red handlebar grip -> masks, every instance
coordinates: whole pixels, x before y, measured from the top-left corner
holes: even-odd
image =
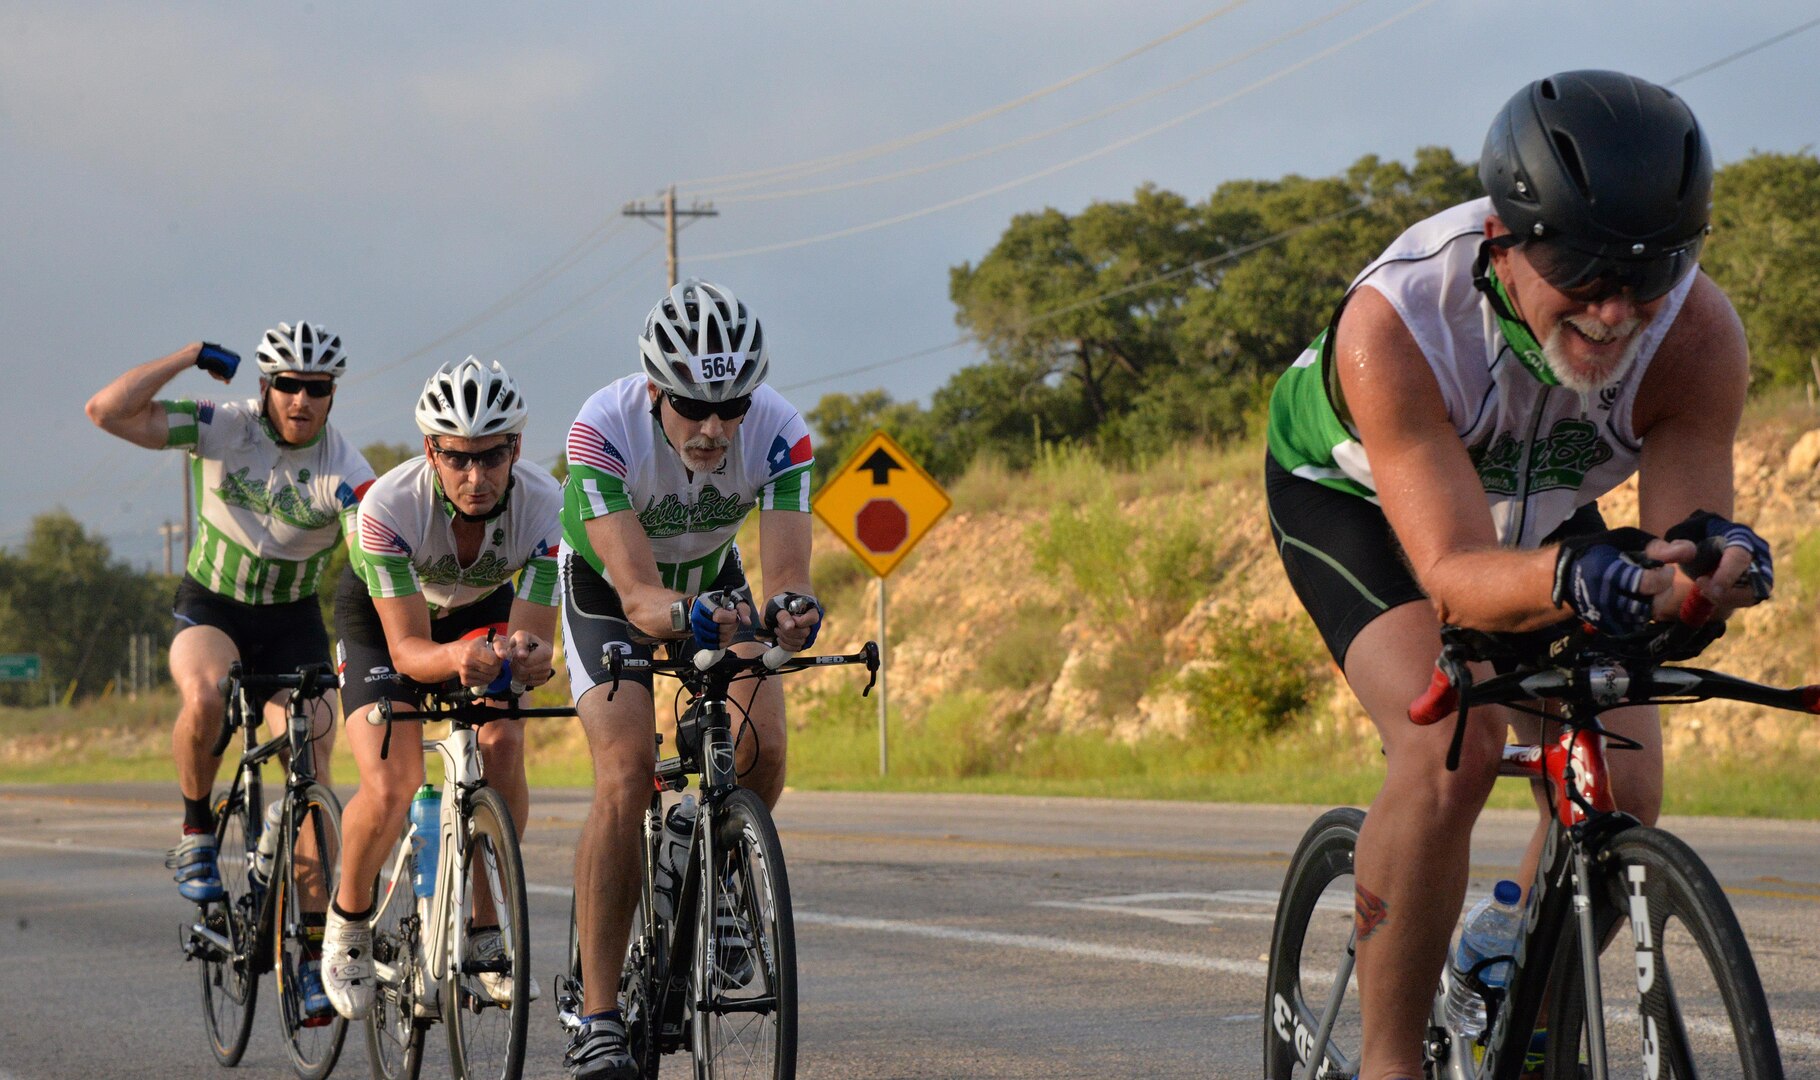
[[[1408,717],[1413,723],[1424,726],[1433,724],[1454,713],[1458,704],[1458,692],[1445,673],[1437,667],[1429,686],[1408,708]]]
[[[1693,627],[1703,626],[1708,622],[1715,610],[1715,603],[1696,588],[1688,594],[1680,607],[1679,616],[1680,622]]]

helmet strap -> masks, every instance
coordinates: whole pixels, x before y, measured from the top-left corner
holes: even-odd
[[[1522,241],[1513,234],[1505,234],[1482,242],[1473,266],[1473,284],[1486,298],[1497,320],[1506,342],[1522,364],[1538,381],[1548,386],[1559,386],[1560,382],[1549,365],[1537,338],[1524,320],[1517,314],[1505,288],[1490,263],[1493,249],[1514,247]]]

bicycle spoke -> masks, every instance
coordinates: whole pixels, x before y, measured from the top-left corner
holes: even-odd
[[[712,900],[713,908],[699,913],[695,957],[701,990],[694,1014],[693,1048],[697,1076],[727,1080],[794,1075],[796,1027],[795,958],[787,880],[774,826],[758,797],[743,789],[734,791],[719,807],[716,847],[715,888],[704,891],[703,903]]]
[[[223,955],[214,945],[203,946],[203,958],[199,960],[201,993],[206,1027],[214,1057],[224,1067],[237,1064],[245,1051],[256,1006],[258,976],[252,969],[259,896],[252,889],[249,873],[253,849],[245,795],[237,793],[231,803],[225,795],[217,798],[213,806],[217,817],[218,869],[226,895],[224,900],[199,907],[191,918],[231,944],[231,953]]]
[[[304,997],[303,977],[306,963],[320,956],[320,920],[329,898],[329,870],[340,862],[339,804],[332,792],[320,785],[311,785],[296,797],[302,813],[294,828],[289,818],[280,826],[288,830],[279,847],[275,922],[280,931],[276,967],[279,992],[279,1019],[295,1073],[303,1080],[321,1080],[333,1070],[346,1035],[346,1020],[334,1013],[309,1015]],[[317,929],[313,937],[308,931],[312,925]]]
[[[462,869],[490,899],[499,935],[499,951],[490,963],[473,948],[479,935],[462,938],[462,971],[451,961],[443,995],[451,1058],[457,1073],[471,1077],[516,1077],[523,1063],[530,1003],[524,997],[530,985],[528,925],[522,868],[510,811],[496,792],[483,788],[473,795],[467,863]],[[458,935],[467,935],[476,897],[470,894],[467,912],[451,912],[450,955],[454,955]]]

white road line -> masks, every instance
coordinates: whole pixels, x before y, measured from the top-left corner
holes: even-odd
[[[53,851],[75,854],[104,854],[136,858],[147,858],[163,860],[167,854],[162,851],[94,845],[65,838],[47,841],[5,837],[0,837],[0,846],[6,846]]]

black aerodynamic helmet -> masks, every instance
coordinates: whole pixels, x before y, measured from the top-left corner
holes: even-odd
[[[1526,243],[1525,254],[1549,282],[1568,291],[1602,279],[1630,288],[1644,301],[1665,294],[1695,266],[1708,229],[1713,173],[1710,147],[1692,112],[1676,94],[1642,79],[1611,71],[1587,70],[1562,73],[1532,82],[1508,101],[1490,128],[1479,163],[1480,178],[1502,223]]]

